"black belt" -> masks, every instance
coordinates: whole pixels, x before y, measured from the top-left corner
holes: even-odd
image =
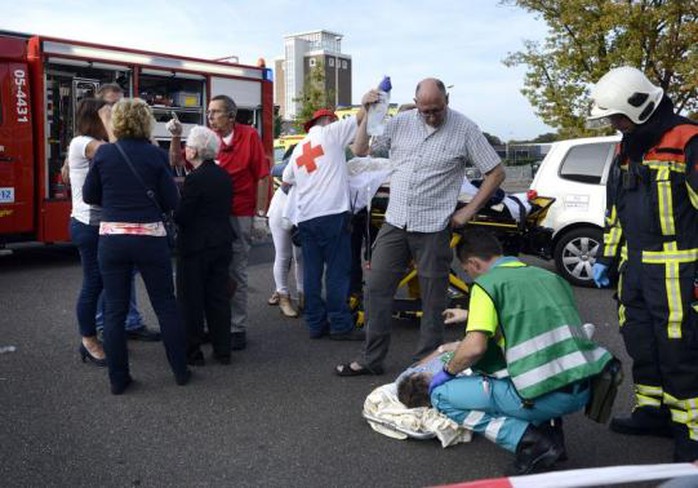
[[[568,394],[572,394],[582,392],[589,388],[589,379],[585,379],[575,382],[571,383],[560,388],[556,391]]]

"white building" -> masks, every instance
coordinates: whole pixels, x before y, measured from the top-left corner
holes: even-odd
[[[294,99],[298,98],[302,90],[305,78],[311,69],[321,63],[325,70],[325,89],[335,95],[335,107],[348,106],[352,104],[352,61],[350,56],[341,52],[341,42],[343,35],[333,32],[322,30],[314,31],[290,35],[284,37],[285,56],[275,59],[275,76],[274,101],[280,108],[280,115],[287,120],[295,118],[299,105]]]

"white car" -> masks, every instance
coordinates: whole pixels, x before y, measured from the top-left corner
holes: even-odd
[[[597,253],[601,252],[603,241],[603,231],[606,200],[606,183],[616,147],[620,140],[619,136],[585,138],[561,141],[554,143],[541,164],[531,184],[531,190],[535,190],[540,196],[553,197],[557,200],[550,208],[542,225],[553,229],[553,257],[559,273],[572,284],[582,286],[593,286],[592,268]]]

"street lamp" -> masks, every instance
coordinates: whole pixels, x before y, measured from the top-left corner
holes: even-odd
[[[335,47],[335,110],[337,110],[339,103],[339,62],[340,62],[338,54],[339,54],[340,48],[339,44],[341,40],[342,36],[336,36],[335,39],[336,42]]]

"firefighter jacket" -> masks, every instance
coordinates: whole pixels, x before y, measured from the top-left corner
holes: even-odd
[[[625,137],[613,162],[607,185],[607,204],[603,254],[598,260],[609,266],[614,259],[621,258],[621,262],[628,258],[628,252],[636,254],[643,263],[651,264],[658,259],[674,258],[680,262],[698,261],[698,125],[678,116],[672,116],[663,124],[666,129],[657,135],[658,140],[645,150],[636,151],[624,147]]]

